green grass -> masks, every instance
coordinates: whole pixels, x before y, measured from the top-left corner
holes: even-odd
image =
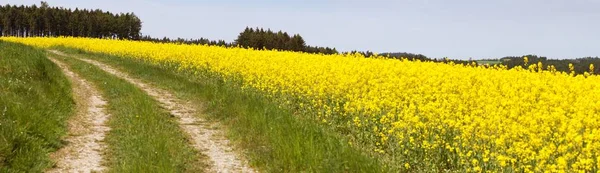
[[[204,103],[208,110],[207,117],[211,120],[219,122],[227,127],[228,137],[232,140],[236,147],[244,150],[249,159],[251,164],[263,171],[270,172],[388,172],[381,162],[366,155],[349,145],[346,139],[314,122],[298,119],[291,111],[280,108],[259,94],[252,92],[243,92],[231,84],[215,78],[202,75],[194,75],[184,72],[177,72],[174,67],[156,65],[136,60],[100,54],[93,54],[66,48],[59,49],[79,56],[92,58],[119,68],[131,74],[136,77],[152,83],[158,87],[172,91],[181,98],[194,101],[199,104]]]
[[[108,149],[106,157],[108,161],[109,172],[200,172],[206,164],[201,162],[201,156],[191,148],[183,133],[177,125],[174,118],[164,110],[160,108],[159,104],[144,92],[132,84],[105,72],[95,66],[76,59],[52,55],[69,65],[72,70],[96,85],[108,103],[107,109],[111,117],[108,124],[112,129],[107,135],[105,140],[108,145]]]
[[[476,60],[477,63],[481,65],[490,64],[488,65],[493,65],[502,63],[502,61],[496,60]]]
[[[68,80],[62,73],[61,69],[46,58],[43,51],[19,44],[0,41],[0,172],[40,172],[54,164],[49,158],[49,153],[55,151],[62,146],[61,137],[65,135],[67,130],[66,120],[74,113],[74,102],[71,96],[71,86]]]

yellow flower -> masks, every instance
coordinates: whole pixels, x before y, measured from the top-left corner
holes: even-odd
[[[505,66],[489,68],[458,64],[386,59],[380,57],[366,58],[360,54],[328,55],[280,51],[243,49],[238,47],[228,48],[214,46],[166,44],[121,40],[79,38],[30,38],[0,37],[0,40],[16,42],[43,48],[61,45],[86,51],[113,55],[143,61],[196,75],[204,79],[219,79],[240,90],[260,94],[282,107],[292,109],[299,116],[305,116],[334,129],[343,129],[343,133],[368,152],[381,153],[382,157],[393,157],[391,153],[405,154],[401,158],[423,158],[428,161],[439,159],[440,155],[453,155],[459,161],[453,166],[477,171],[482,169],[480,164],[493,165],[502,170],[529,171],[545,170],[570,172],[585,171],[599,163],[600,142],[600,111],[600,76],[590,75],[594,70],[593,63],[585,76],[574,76],[574,65],[569,63],[570,73],[554,73],[555,67],[549,65],[545,71],[541,63],[510,69]],[[523,57],[525,65],[529,63],[528,57]]]
[[[471,161],[472,165],[478,165],[479,163],[480,162],[476,159],[472,159]]]

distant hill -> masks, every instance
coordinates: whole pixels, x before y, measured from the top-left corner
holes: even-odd
[[[510,69],[515,67],[520,66],[524,67],[525,63],[524,61],[524,57],[528,57],[528,65],[535,63],[541,62],[546,69],[548,65],[552,65],[556,67],[557,71],[570,72],[569,68],[569,64],[573,64],[575,73],[578,74],[582,74],[585,72],[590,72],[590,64],[594,64],[596,67],[600,67],[600,57],[585,57],[573,59],[549,59],[544,56],[533,55],[513,56],[507,56],[502,58],[496,59],[463,60],[459,60],[433,59],[421,54],[410,53],[404,52],[392,52],[390,53],[382,53],[378,55],[389,57],[393,59],[398,59],[405,58],[409,60],[416,60],[427,61],[442,62],[451,61],[458,64],[465,64],[474,62],[481,65],[485,64],[492,65],[498,64],[505,65]],[[593,72],[596,74],[600,74],[600,68],[596,68]],[[371,53],[368,50],[367,53]]]
[[[598,68],[600,64],[600,57],[585,57],[573,59],[561,59],[563,60],[555,59],[548,59],[547,57],[534,55],[526,55],[522,56],[510,56],[504,57],[499,59],[503,65],[507,65],[510,69],[517,66],[523,66],[525,63],[523,57],[528,57],[529,64],[541,62],[546,67],[549,65],[554,65],[558,71],[570,72],[568,66],[570,63],[573,64],[575,73],[577,74],[581,74],[585,72],[589,72],[590,70],[589,68],[590,64],[594,64]],[[600,68],[594,69],[594,74],[600,74]]]

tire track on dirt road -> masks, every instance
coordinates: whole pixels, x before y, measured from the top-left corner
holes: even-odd
[[[156,88],[144,82],[118,70],[100,62],[94,60],[76,57],[55,50],[51,50],[54,54],[75,58],[94,65],[109,73],[125,80],[135,85],[157,100],[163,107],[176,117],[180,127],[190,138],[194,148],[208,156],[211,163],[212,167],[207,169],[207,171],[214,172],[255,172],[248,164],[237,155],[230,146],[229,141],[224,137],[223,132],[216,129],[207,121],[196,116],[200,111],[196,110],[196,106],[189,102],[176,98],[173,94],[168,91]]]
[[[51,158],[56,161],[55,167],[48,170],[47,172],[101,172],[106,169],[102,164],[103,160],[103,150],[107,147],[103,141],[110,128],[105,125],[109,116],[105,111],[106,102],[103,98],[98,90],[90,83],[69,69],[67,65],[53,57],[47,57],[53,62],[61,68],[63,72],[71,82],[73,89],[73,94],[76,105],[76,114],[68,120],[68,137],[66,138],[67,144],[56,152],[51,154]]]

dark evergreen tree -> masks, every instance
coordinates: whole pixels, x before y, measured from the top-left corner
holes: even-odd
[[[97,9],[98,10],[81,9],[77,8],[74,10],[56,7],[50,7],[47,2],[42,1],[39,8],[35,5],[27,6],[22,5],[20,6],[10,5],[0,6],[0,36],[15,36],[19,37],[38,36],[66,36],[85,37],[108,38],[135,39],[134,40],[140,39],[141,21],[134,13],[115,14]]]
[[[298,34],[291,36],[287,33],[282,31],[274,32],[268,28],[266,31],[262,28],[257,28],[255,29],[247,27],[238,35],[238,37],[233,44],[246,48],[262,49],[273,50],[283,50],[303,52],[313,53],[334,54],[338,53],[336,49],[321,47],[315,47],[307,46],[303,38]]]

